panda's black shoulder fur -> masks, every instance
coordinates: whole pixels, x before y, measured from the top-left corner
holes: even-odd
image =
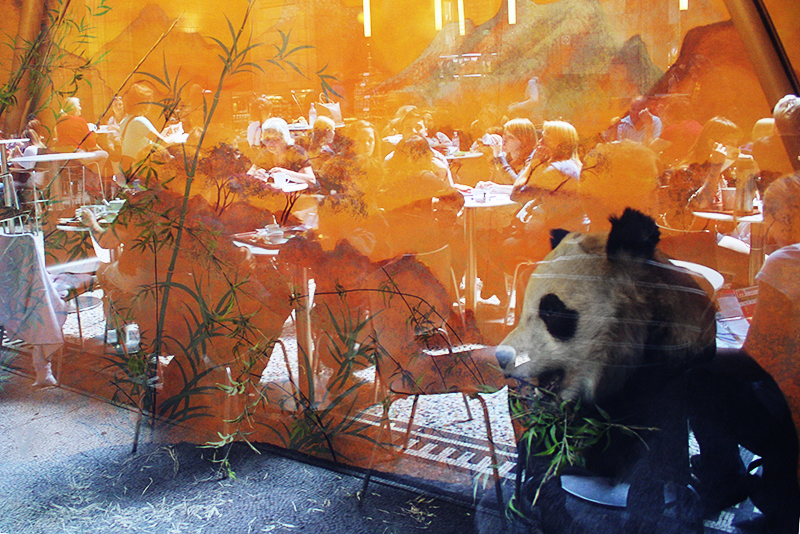
[[[551,249],[555,249],[566,236],[570,233],[568,230],[559,228],[555,229],[550,229],[550,243]]]
[[[612,226],[608,236],[606,251],[608,258],[612,260],[626,256],[641,259],[653,259],[655,251],[660,239],[660,232],[654,220],[645,214],[630,208],[626,208],[622,215],[618,217],[613,216],[609,218]]]

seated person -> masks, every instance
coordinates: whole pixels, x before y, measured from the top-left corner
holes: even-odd
[[[759,168],[759,188],[763,192],[772,181],[784,174],[790,173],[800,169],[800,162],[797,158],[800,154],[800,98],[793,95],[787,95],[774,106],[772,119],[774,126],[770,134],[759,139],[753,139],[752,154]]]
[[[532,122],[527,119],[512,119],[504,124],[502,136],[499,140],[496,135],[484,136],[492,150],[493,160],[495,168],[493,175],[493,182],[503,184],[514,184],[522,170],[529,165],[538,141],[538,136]]]
[[[756,278],[758,282],[758,297],[751,325],[743,347],[778,383],[789,405],[796,428],[800,429],[800,385],[797,378],[800,373],[800,285],[800,173],[778,179],[769,186],[764,196],[764,224],[767,231],[767,239],[772,240],[781,248],[770,254]]]
[[[33,162],[12,163],[10,170],[14,173],[18,196],[22,208],[30,207],[34,201],[38,200],[35,190],[45,197],[53,196],[58,197],[61,193],[58,182],[50,184],[47,177],[48,172],[43,169],[44,165],[40,163],[41,168],[37,170],[37,163]],[[23,137],[29,140],[27,145],[21,151],[21,156],[33,156],[46,153],[47,148],[41,136],[46,133],[39,120],[34,118],[29,121],[23,133]]]
[[[400,115],[398,120],[399,134],[383,139],[391,144],[397,146],[401,140],[416,136],[422,137],[430,144],[428,137],[428,133],[423,114],[415,106],[409,106],[404,114]],[[448,161],[442,153],[432,150],[433,157],[438,158],[446,172],[449,181],[453,183]],[[384,161],[387,165],[394,156],[396,149],[387,154]]]
[[[648,145],[660,137],[662,128],[662,123],[660,118],[652,114],[648,108],[648,101],[646,97],[641,96],[632,100],[630,108],[629,114],[622,118],[617,128],[617,140],[624,140],[626,139]]]
[[[401,140],[385,165],[386,173],[381,190],[381,206],[388,210],[423,199],[451,193],[455,191],[449,178],[447,166],[437,157],[424,137],[415,135]]]
[[[272,175],[279,172],[285,174],[289,180],[299,183],[306,183],[312,186],[317,186],[317,181],[308,154],[303,148],[295,144],[285,120],[275,117],[266,120],[262,126],[262,144],[264,148],[262,155],[266,160],[270,170],[257,172],[256,177],[265,182]]]
[[[253,373],[260,374],[266,366],[274,340],[278,337],[291,310],[288,285],[272,264],[233,245],[225,227],[203,197],[198,195],[190,199],[174,271],[170,277],[167,272],[172,261],[183,197],[150,178],[144,185],[149,188],[132,194],[112,225],[105,229],[100,227],[91,212],[84,211],[81,218],[101,247],[109,249],[124,245],[119,258],[98,272],[110,308],[109,327],[117,327],[132,321],[139,324],[144,346],[151,346],[159,333],[159,317],[155,310],[160,310],[167,280],[172,282],[162,333],[162,353],[174,355],[185,372],[190,359],[193,367],[200,365],[248,365],[247,358],[257,354],[259,360],[252,368]],[[159,246],[153,247],[142,244],[155,232],[159,233]],[[170,187],[183,188],[172,181]]]
[[[147,116],[150,110],[154,96],[154,91],[148,83],[140,82],[132,85],[123,96],[124,107],[127,114],[119,124],[121,143],[121,169],[126,173],[134,172],[145,161],[153,155],[159,161],[165,161],[171,158],[164,148],[170,143],[153,125]]]
[[[692,117],[691,101],[684,94],[669,97],[663,110],[663,130],[657,141],[651,144],[651,148],[658,151],[663,165],[667,167],[674,167],[683,159],[699,136],[703,126]]]
[[[321,191],[325,194],[320,199],[318,208],[319,220],[318,225],[320,242],[325,250],[334,248],[340,240],[347,240],[354,247],[367,256],[371,255],[376,245],[375,236],[368,230],[370,219],[380,212],[376,202],[377,192],[382,182],[383,172],[382,161],[375,157],[375,145],[376,135],[375,128],[367,121],[356,121],[346,127],[338,142],[338,153],[324,164],[318,174]]]
[[[448,243],[455,227],[456,215],[463,204],[463,197],[453,186],[441,161],[435,156],[426,139],[416,135],[400,141],[397,146],[394,157],[388,162],[383,180],[376,194],[376,201],[386,228],[375,230],[378,244],[386,249],[385,257],[406,253],[435,250]]]
[[[549,230],[557,228],[573,231],[583,230],[584,215],[579,195],[579,181],[582,165],[578,155],[578,133],[571,124],[561,121],[545,121],[542,134],[531,162],[521,173],[513,187],[494,185],[492,189],[510,190],[511,198],[523,204],[513,221],[512,235],[503,242],[498,259],[503,273],[511,274],[519,263],[526,261],[539,261],[550,251]]]
[[[272,102],[264,95],[261,96],[255,99],[251,105],[250,112],[251,121],[248,126],[246,134],[247,140],[250,147],[261,147],[261,137],[262,125],[268,118],[272,117]]]
[[[780,99],[773,110],[773,117],[775,121],[775,127],[780,135],[788,157],[793,169],[796,171],[800,170],[800,97],[790,94]]]
[[[630,207],[647,214],[654,218],[657,216],[658,158],[652,149],[631,140],[609,143],[600,143],[585,155],[580,184],[580,196],[593,232],[610,230],[609,215],[617,216],[624,212],[625,208]]]
[[[333,144],[335,136],[335,125],[334,120],[326,116],[320,116],[315,120],[311,130],[307,152],[314,165],[319,168],[328,160],[335,155]]]
[[[724,173],[737,158],[739,142],[742,136],[740,127],[722,117],[714,117],[706,122],[697,140],[678,168],[666,171],[661,178],[662,185],[668,186],[667,198],[662,199],[665,203],[666,222],[671,227],[679,229],[689,229],[692,219],[691,212],[698,210],[721,209],[722,205],[721,189],[726,183]]]
[[[800,290],[800,177],[796,174],[776,180],[767,190],[764,199],[764,214],[768,237],[782,247],[770,255],[758,275],[758,296],[755,310],[743,350],[717,349],[716,358],[692,371],[689,383],[692,406],[690,420],[701,455],[691,459],[698,485],[693,484],[709,508],[724,508],[749,497],[763,515],[753,520],[754,532],[795,532],[800,514],[800,490],[798,486],[798,429],[800,424],[800,388],[798,384],[800,337],[800,309],[797,304]],[[752,452],[756,460],[748,467],[743,463],[740,446]]]
[[[100,182],[105,164],[109,154],[98,146],[94,132],[90,130],[87,122],[81,115],[82,109],[80,99],[76,97],[70,97],[65,101],[61,117],[57,120],[56,127],[57,144],[56,149],[60,151],[76,151],[93,152],[92,156],[79,161],[94,173],[94,179],[86,183],[87,190],[93,191],[96,195],[100,190]]]
[[[424,127],[424,121],[421,114],[415,105],[404,105],[399,108],[395,114],[394,118],[389,121],[382,134],[382,141],[392,146],[396,145],[404,136],[416,134],[421,134]],[[410,126],[412,117],[420,120],[418,121],[414,120],[416,132],[408,132],[408,126],[402,124],[408,116]]]

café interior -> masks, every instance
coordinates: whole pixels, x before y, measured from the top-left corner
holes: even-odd
[[[130,409],[147,439],[224,449],[240,443],[262,444],[361,473],[364,491],[389,479],[463,501],[495,518],[476,532],[576,532],[582,521],[608,521],[628,533],[654,521],[668,532],[796,532],[800,512],[795,425],[800,424],[798,268],[800,213],[800,4],[787,0],[236,0],[222,4],[203,0],[20,0],[3,7],[0,61],[3,195],[0,238],[0,366],[36,393],[58,387]],[[712,461],[734,447],[734,474]],[[641,238],[650,252],[617,257]],[[770,446],[740,436],[769,435]],[[754,392],[760,387],[774,394],[770,403]],[[687,297],[666,297],[677,283]],[[768,423],[759,410],[784,415]]]

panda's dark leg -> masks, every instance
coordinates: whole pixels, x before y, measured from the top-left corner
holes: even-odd
[[[627,509],[631,515],[627,528],[628,532],[676,533],[702,532],[702,526],[695,497],[687,489],[690,479],[688,467],[688,432],[686,423],[688,415],[687,393],[688,389],[687,376],[679,375],[670,380],[645,402],[637,403],[641,406],[647,406],[639,414],[640,426],[656,428],[656,431],[639,431],[640,437],[646,440],[646,445],[634,462],[625,478],[630,481]],[[667,502],[665,493],[675,493],[675,500]]]
[[[691,385],[692,411],[690,421],[700,446],[699,470],[695,473],[700,480],[698,489],[708,507],[723,507],[749,495],[755,504],[763,513],[769,532],[796,532],[800,513],[800,490],[797,479],[798,440],[788,407],[776,383],[758,364],[742,351],[720,351],[712,361],[694,370]],[[749,475],[740,461],[738,444],[761,457],[760,474]]]
[[[730,390],[731,385],[724,381],[722,383],[712,371],[705,366],[690,371],[690,391],[692,406],[689,423],[701,452],[691,459],[692,470],[696,480],[693,485],[700,495],[706,514],[716,512],[742,501],[747,497],[746,486],[746,470],[740,456],[738,444],[734,431],[735,422],[731,421],[726,398],[732,396]]]

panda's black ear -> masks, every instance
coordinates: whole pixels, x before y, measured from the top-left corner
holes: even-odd
[[[550,229],[550,239],[551,249],[555,249],[560,243],[570,232],[564,229],[559,228],[557,229]]]
[[[618,258],[624,254],[635,258],[650,259],[654,257],[655,250],[660,238],[660,232],[655,222],[651,217],[631,208],[627,208],[619,218],[613,216],[609,218],[612,227],[609,234],[606,248],[607,256],[611,259]]]

